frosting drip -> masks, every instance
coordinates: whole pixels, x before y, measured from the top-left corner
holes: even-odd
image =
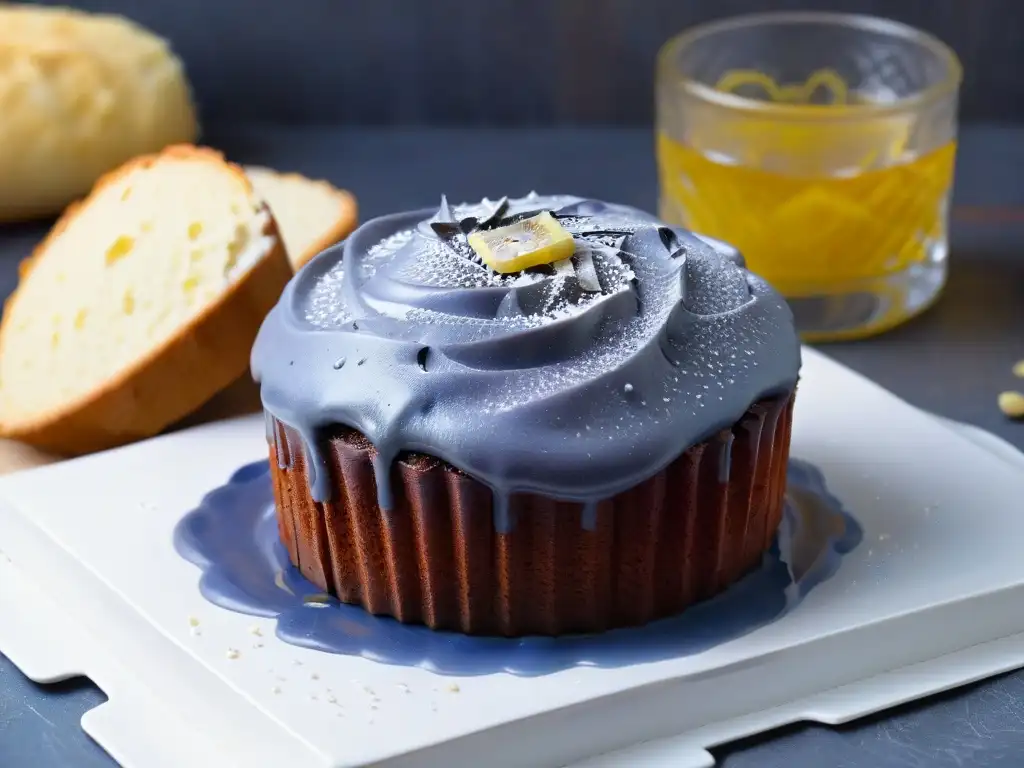
[[[332,493],[323,443],[340,424],[362,432],[377,449],[377,488],[382,509],[392,507],[387,473],[402,451],[437,456],[493,488],[497,515],[513,492],[526,492],[593,505],[656,474],[688,448],[736,422],[755,401],[793,389],[799,368],[799,344],[788,305],[764,281],[748,272],[738,254],[627,207],[573,197],[530,195],[524,198],[409,212],[376,219],[361,226],[344,244],[323,252],[294,278],[262,326],[251,357],[266,412],[302,434],[304,445],[278,452],[305,450],[314,498],[324,502]],[[573,259],[508,275],[494,273],[477,258],[465,237],[475,229],[503,225],[543,211],[551,212],[576,241]]]

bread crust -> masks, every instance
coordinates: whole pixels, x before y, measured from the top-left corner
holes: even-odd
[[[334,224],[301,253],[289,255],[293,268],[296,272],[322,251],[340,242],[354,230],[358,222],[358,204],[355,197],[348,191],[340,188],[323,179],[312,179],[296,172],[280,172],[261,166],[250,166],[248,170],[277,176],[281,180],[319,187],[338,201],[338,212]]]
[[[356,227],[358,216],[358,209],[356,201],[353,195],[347,191],[337,188],[325,181],[317,181],[313,182],[329,187],[339,199],[339,215],[333,227],[327,231],[302,253],[295,256],[293,262],[293,267],[296,272],[322,251],[338,243],[350,234]]]
[[[277,226],[267,205],[261,205],[267,219],[262,234],[271,237],[274,245],[244,274],[227,287],[224,294],[171,337],[94,390],[30,419],[13,419],[10,414],[0,415],[0,436],[18,440],[43,450],[68,456],[99,451],[155,435],[203,405],[247,371],[251,346],[265,316],[277,301],[292,272]],[[169,159],[195,160],[223,165],[252,193],[252,184],[239,166],[226,162],[219,151],[190,145],[176,145],[156,154],[136,158],[101,178],[88,199],[71,206],[20,269],[23,281],[31,272],[35,264],[44,257],[49,244],[62,233],[87,204],[94,193],[133,170]],[[0,328],[0,355],[19,293],[17,289],[6,302]]]

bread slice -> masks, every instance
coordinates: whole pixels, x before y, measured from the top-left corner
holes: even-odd
[[[354,230],[357,223],[357,205],[352,195],[322,180],[313,180],[296,173],[280,173],[270,169],[256,166],[247,166],[246,171],[258,194],[266,200],[278,223],[291,263],[296,271],[321,251],[339,242]]]
[[[0,327],[0,436],[21,440],[38,448],[67,455],[90,452],[152,436],[201,406],[247,371],[251,346],[265,314],[273,307],[292,272],[273,217],[240,168],[227,163],[213,150],[184,145],[133,160],[101,179],[83,202],[69,208],[23,267],[19,285],[5,306]]]

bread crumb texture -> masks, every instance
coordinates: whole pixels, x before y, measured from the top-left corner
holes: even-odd
[[[277,299],[291,272],[271,215],[242,171],[211,150],[172,146],[159,155],[139,158],[102,179],[84,203],[70,208],[24,266],[18,288],[5,307],[0,333],[0,427],[5,434],[31,440],[39,424],[53,423],[42,442],[63,452],[125,441],[154,431],[187,414],[244,372],[258,325]],[[93,403],[114,394],[119,407],[81,423]],[[79,424],[65,442],[59,425],[71,415]],[[92,428],[114,434],[87,436]]]
[[[138,155],[157,151],[171,144],[195,141],[197,130],[196,116],[183,67],[164,40],[125,18],[66,9],[0,3],[0,151],[0,221],[57,213],[69,202],[85,194],[101,175]]]

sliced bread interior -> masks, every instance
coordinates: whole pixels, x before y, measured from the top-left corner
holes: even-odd
[[[258,327],[292,274],[273,216],[240,168],[225,162],[217,151],[184,145],[136,159],[101,179],[85,200],[69,209],[23,267],[19,286],[6,304],[0,329],[0,435],[66,455],[90,452],[151,436],[190,413],[245,373]]]
[[[352,195],[322,180],[313,180],[296,173],[281,173],[259,166],[247,166],[246,171],[258,194],[266,200],[276,219],[293,267],[296,271],[322,250],[343,240],[355,228],[357,221],[357,205]]]

